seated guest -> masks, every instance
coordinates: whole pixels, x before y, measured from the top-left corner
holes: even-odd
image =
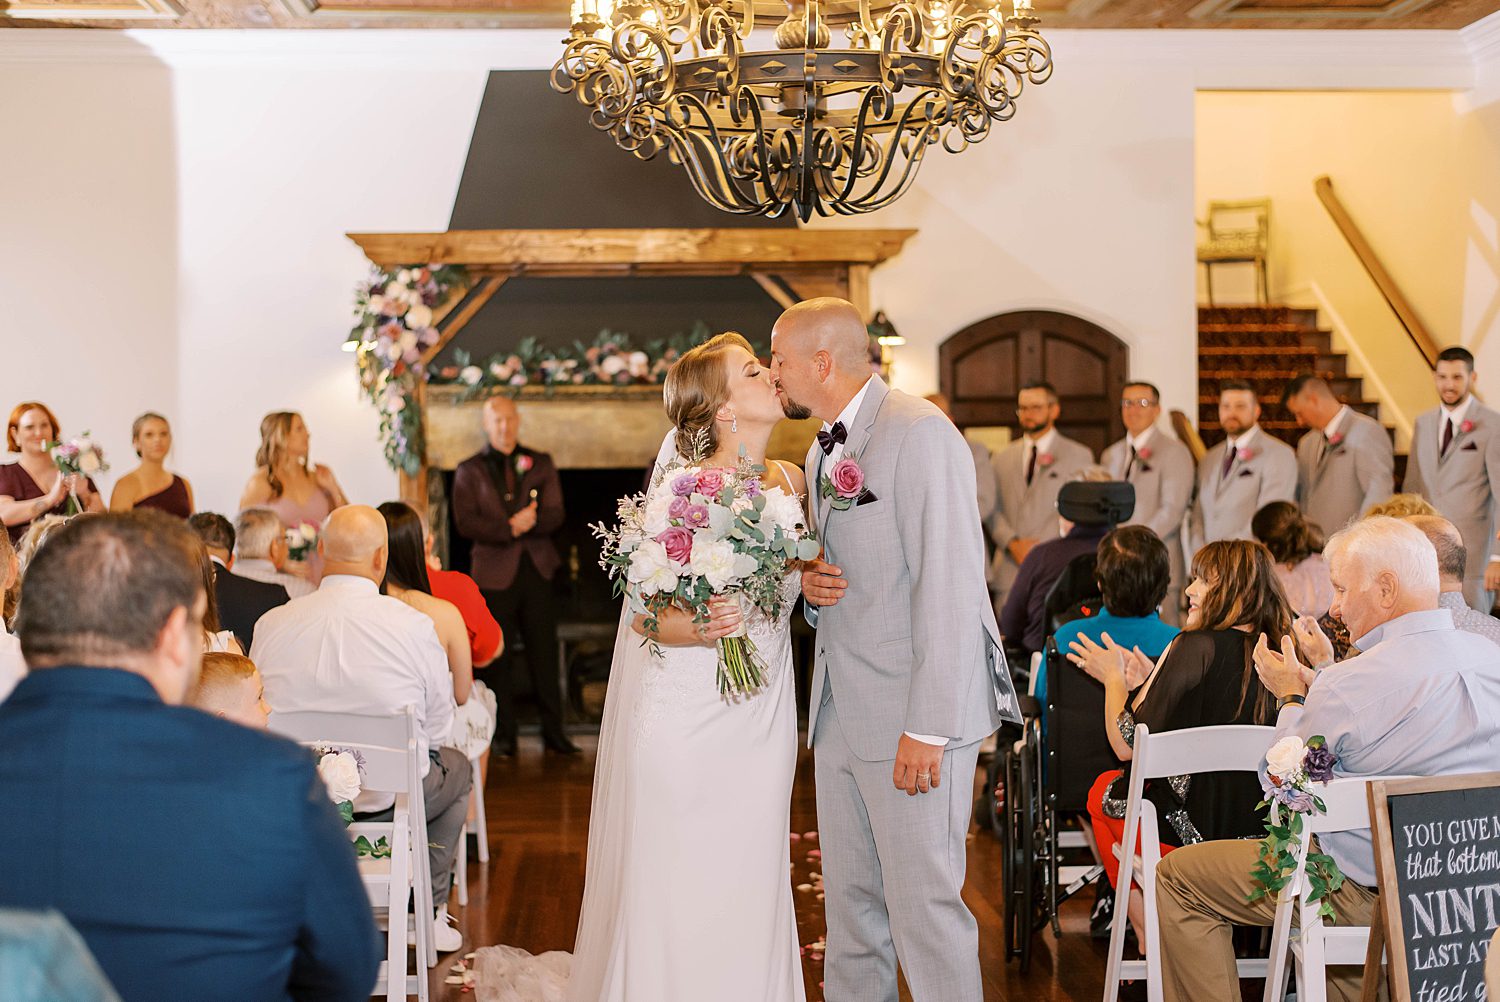
[[[204,654],[199,678],[187,701],[188,705],[240,725],[260,729],[267,727],[270,710],[264,699],[263,683],[253,662],[247,657],[226,652],[210,652]]]
[[[220,622],[216,597],[216,584],[217,566],[209,555],[206,546],[200,546],[198,556],[200,569],[207,598],[202,623],[204,652],[227,652],[243,656],[244,649],[233,632],[223,628]]]
[[[1105,728],[1117,757],[1129,767],[1135,726],[1146,723],[1153,732],[1226,724],[1269,724],[1274,716],[1275,702],[1257,679],[1252,654],[1256,636],[1289,634],[1292,618],[1268,552],[1261,543],[1245,540],[1223,540],[1206,544],[1193,559],[1186,629],[1168,647],[1158,665],[1104,637],[1102,645],[1082,635],[1070,645],[1070,659],[1105,686]],[[1263,823],[1255,807],[1263,795],[1253,774],[1176,775],[1166,782],[1149,781],[1144,790],[1161,817],[1162,853],[1208,839],[1248,837],[1263,834]],[[1098,777],[1088,802],[1102,861],[1112,884],[1117,882],[1119,864],[1111,849],[1123,839],[1129,772],[1112,771]],[[1142,942],[1143,903],[1137,890],[1131,892],[1130,917]],[[1230,997],[1203,995],[1202,999]]]
[[[68,523],[64,516],[48,514],[33,521],[14,549],[17,559],[17,574],[9,589],[5,593],[5,616],[7,623],[14,623],[18,610],[25,570],[31,559],[49,536]]]
[[[0,703],[4,700],[25,675],[27,670],[18,639],[8,632],[4,622],[0,622]],[[19,576],[19,563],[7,533],[0,533],[0,594],[8,594]]]
[[[999,622],[1002,635],[1010,644],[1018,643],[1028,654],[1041,651],[1050,626],[1046,610],[1047,596],[1075,557],[1092,553],[1112,526],[1100,517],[1073,522],[1061,515],[1057,516],[1059,536],[1038,543],[1028,551],[1007,594]],[[1080,471],[1072,478],[1076,482],[1103,483],[1113,479],[1103,467],[1093,466]],[[1067,484],[1059,492],[1058,508],[1063,509],[1072,484]]]
[[[188,519],[189,526],[203,542],[210,562],[212,589],[209,594],[213,627],[204,626],[213,636],[226,631],[236,640],[239,649],[232,652],[242,654],[252,646],[255,625],[266,612],[288,601],[287,590],[277,585],[253,580],[233,574],[231,566],[236,542],[235,530],[224,516],[210,512],[201,512]],[[208,648],[214,650],[229,650],[226,645]]]
[[[288,999],[363,1001],[373,986],[382,951],[348,837],[307,752],[293,744],[182,706],[200,671],[200,620],[206,601],[194,537],[179,520],[149,510],[76,520],[51,539],[27,569],[27,593],[17,630],[31,672],[0,707],[0,824],[9,850],[0,857],[0,907],[57,910],[73,925],[124,1002],[283,1002]]]
[[[148,411],[136,419],[132,426],[132,443],[141,465],[120,478],[112,492],[109,506],[111,511],[124,511],[138,507],[159,509],[186,519],[193,513],[194,505],[191,486],[186,479],[167,470],[163,465],[172,445],[171,427],[163,416]]]
[[[243,578],[283,587],[291,598],[301,597],[315,590],[315,586],[305,577],[289,573],[285,569],[290,556],[284,529],[278,515],[270,508],[249,508],[239,513],[234,525],[234,549],[233,560],[229,562],[231,572]]]
[[[319,711],[385,715],[403,712],[409,704],[415,707],[423,770],[437,950],[449,953],[462,947],[462,935],[448,924],[447,900],[470,788],[470,765],[459,750],[443,747],[452,730],[454,715],[454,682],[431,618],[395,598],[379,594],[379,584],[385,579],[389,553],[385,521],[375,508],[350,505],[335,510],[326,521],[318,546],[325,570],[318,591],[268,612],[259,622],[251,655],[264,680],[266,700],[274,712]],[[390,819],[391,798],[375,804],[362,796],[355,810],[374,813],[369,820]]]
[[[1452,612],[1455,628],[1461,631],[1475,633],[1500,645],[1500,619],[1478,611],[1467,605],[1462,592],[1463,582],[1467,561],[1467,553],[1459,529],[1445,518],[1434,515],[1413,515],[1402,519],[1421,531],[1433,545],[1437,554],[1440,587],[1439,606]]]
[[[1326,614],[1333,599],[1332,588],[1326,563],[1322,555],[1324,541],[1321,529],[1304,518],[1295,504],[1278,500],[1258,509],[1252,521],[1252,533],[1270,552],[1275,562],[1275,569],[1294,615],[1318,618]]]
[[[1439,607],[1439,576],[1434,548],[1417,528],[1387,516],[1365,519],[1336,534],[1327,546],[1336,597],[1332,612],[1348,624],[1360,653],[1332,669],[1315,673],[1299,660],[1288,637],[1266,630],[1280,654],[1262,639],[1255,656],[1261,680],[1280,702],[1275,737],[1323,735],[1335,759],[1334,776],[1437,775],[1490,771],[1500,756],[1500,652],[1486,639],[1454,629],[1450,611]],[[1238,997],[1230,925],[1270,926],[1277,906],[1274,894],[1250,903],[1251,871],[1261,851],[1258,841],[1225,840],[1184,847],[1163,860],[1156,874],[1165,998],[1181,1002]],[[1332,857],[1346,879],[1328,898],[1341,926],[1369,925],[1376,897],[1376,874],[1368,829],[1320,836],[1320,849]],[[1330,968],[1329,997],[1347,1002],[1360,998],[1362,968]]]
[[[385,520],[389,543],[389,556],[383,590],[431,619],[446,653],[456,705],[453,731],[445,744],[461,751],[468,760],[482,755],[486,762],[496,723],[496,698],[482,682],[474,680],[469,634],[462,615],[455,605],[434,596],[429,580],[421,519],[410,506],[398,501],[384,503],[377,509]]]
[[[1393,495],[1384,501],[1369,506],[1362,514],[1361,518],[1369,518],[1375,516],[1384,516],[1396,518],[1403,518],[1413,515],[1439,515],[1438,510],[1419,494],[1407,492]]]
[[[67,515],[70,489],[75,495],[81,510],[99,512],[106,510],[103,501],[92,479],[82,475],[62,476],[51,456],[48,445],[61,437],[58,421],[50,410],[41,402],[27,401],[16,406],[11,413],[7,427],[7,451],[20,454],[19,461],[0,466],[0,523],[7,528],[13,545],[18,543],[32,521],[45,514]]]

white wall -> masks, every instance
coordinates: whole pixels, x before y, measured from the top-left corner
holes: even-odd
[[[333,465],[353,498],[375,502],[393,495],[396,481],[381,459],[374,412],[359,399],[350,359],[339,350],[364,262],[344,231],[443,229],[488,71],[548,68],[559,48],[557,31],[0,32],[0,134],[7,137],[0,201],[0,281],[8,307],[7,364],[0,372],[0,404],[33,395],[56,406],[68,431],[92,427],[125,470],[129,420],[146,406],[166,411],[175,423],[178,466],[195,480],[201,506],[230,511],[251,468],[259,417],[273,408],[296,407],[309,417],[316,459]],[[1018,118],[960,157],[933,152],[912,192],[881,214],[814,225],[916,227],[920,232],[897,260],[876,272],[874,295],[910,342],[898,355],[898,382],[922,392],[935,384],[936,345],[967,324],[999,312],[1036,306],[1078,314],[1115,331],[1131,345],[1135,372],[1161,383],[1169,406],[1192,409],[1195,385],[1192,243],[1194,92],[1201,87],[1468,87],[1473,75],[1466,48],[1452,32],[1058,32],[1052,33],[1058,68],[1052,82],[1026,93]]]

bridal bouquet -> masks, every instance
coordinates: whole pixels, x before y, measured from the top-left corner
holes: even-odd
[[[1320,734],[1304,740],[1292,735],[1278,741],[1267,754],[1267,768],[1262,783],[1266,798],[1257,806],[1268,809],[1266,836],[1262,841],[1258,860],[1250,873],[1255,887],[1249,898],[1250,902],[1278,893],[1290,880],[1303,833],[1303,815],[1326,811],[1325,804],[1315,791],[1313,784],[1325,784],[1332,779],[1336,758]],[[1335,916],[1328,896],[1342,885],[1344,877],[1333,858],[1325,853],[1308,852],[1305,871],[1310,887],[1308,902],[1319,902],[1319,915],[1332,920]]]
[[[63,476],[81,475],[87,477],[110,470],[102,451],[90,438],[86,430],[81,437],[68,441],[48,442],[46,446],[55,466]],[[71,516],[80,513],[83,509],[74,490],[71,486],[65,514]]]
[[[647,630],[655,630],[657,616],[674,605],[693,613],[696,623],[708,622],[710,600],[721,595],[735,598],[746,615],[753,607],[773,618],[781,613],[783,577],[793,561],[815,559],[820,548],[808,530],[800,498],[778,487],[763,487],[764,468],[742,458],[735,468],[702,466],[702,440],[694,448],[696,459],[677,463],[657,472],[650,490],[620,500],[617,526],[591,526],[601,541],[601,565],[615,581],[615,595],[628,595],[632,608],[647,616]],[[737,634],[719,640],[717,681],[721,695],[736,696],[752,693],[764,684],[764,665],[743,625]]]

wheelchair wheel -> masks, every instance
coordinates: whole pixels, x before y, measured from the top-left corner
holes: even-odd
[[[1044,830],[1039,775],[1038,744],[1034,725],[1027,727],[1026,740],[1004,747],[1005,798],[1002,835],[1006,958],[1019,958],[1021,974],[1029,972],[1034,934],[1047,923],[1046,862],[1040,856],[1046,846],[1038,837]]]

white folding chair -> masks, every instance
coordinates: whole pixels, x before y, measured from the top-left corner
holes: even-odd
[[[1121,981],[1146,979],[1148,1002],[1163,1002],[1159,925],[1156,907],[1156,869],[1161,857],[1158,816],[1154,804],[1143,796],[1145,782],[1185,773],[1256,772],[1273,740],[1274,728],[1248,725],[1227,725],[1193,728],[1152,734],[1146,725],[1138,725],[1135,730],[1124,838],[1115,851],[1120,861],[1104,994],[1104,1002],[1117,1002]],[[1123,960],[1130,890],[1133,884],[1142,887],[1146,933],[1143,960]],[[1267,960],[1259,958],[1237,960],[1240,978],[1266,977]],[[1139,858],[1134,852],[1138,834],[1142,849]]]
[[[490,852],[485,805],[484,788],[480,757],[476,755],[470,759],[472,783],[471,790],[471,802],[474,814],[473,833],[476,837],[478,858],[481,863],[487,863],[490,858]]]
[[[429,909],[432,896],[427,847],[428,840],[415,711],[410,705],[401,713],[383,716],[305,711],[271,714],[269,726],[274,731],[308,746],[327,745],[356,752],[364,760],[361,776],[362,792],[394,795],[393,820],[386,822],[356,822],[346,829],[352,840],[364,834],[372,843],[385,836],[391,847],[390,859],[360,858],[359,871],[373,906],[386,912],[387,960],[382,964],[373,995],[406,997],[415,994],[420,1002],[428,1002],[428,979],[424,968],[436,966],[436,952]],[[417,971],[407,972],[407,942],[409,929],[416,943]]]
[[[1287,956],[1289,949],[1296,962],[1299,1002],[1326,1002],[1326,968],[1331,965],[1365,965],[1368,945],[1369,926],[1326,925],[1318,912],[1319,904],[1306,901],[1311,889],[1305,875],[1306,860],[1313,836],[1371,827],[1366,787],[1374,777],[1352,777],[1334,780],[1317,791],[1327,811],[1304,816],[1302,841],[1296,854],[1296,869],[1278,897],[1264,998],[1264,1002],[1282,1002],[1287,990]]]

